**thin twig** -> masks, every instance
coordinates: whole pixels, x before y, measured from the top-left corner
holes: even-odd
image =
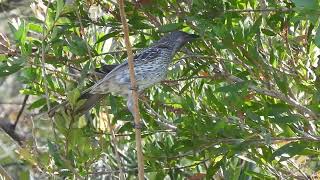
[[[272,137],[268,143],[266,139],[258,138],[247,139],[227,138],[216,138],[206,139],[205,141],[209,142],[208,143],[203,145],[196,149],[191,150],[174,156],[157,156],[152,158],[164,159],[162,158],[171,159],[178,159],[183,157],[192,155],[193,157],[196,152],[198,154],[219,144],[239,144],[245,142],[248,144],[254,144],[261,143],[268,144],[266,143],[277,144],[286,142],[299,141],[307,141],[320,142],[320,137],[317,137],[316,139],[308,137]]]
[[[176,132],[170,129],[169,130],[165,130],[149,131],[144,132],[140,135],[144,136],[151,135],[159,133],[176,133]],[[119,134],[115,134],[116,137],[120,137],[131,136],[135,135],[135,133],[121,133]],[[104,132],[100,131],[102,132],[95,132],[93,133],[98,134],[110,135],[112,134]]]
[[[204,163],[208,161],[212,159],[211,158],[207,158],[205,159],[200,161],[196,163],[184,166],[174,168],[180,170],[180,169],[184,169],[192,167],[197,166],[201,164],[206,164]],[[166,169],[168,168],[163,168]]]
[[[147,107],[151,112],[151,114],[152,114],[158,117],[159,118],[155,120],[156,122],[165,127],[174,131],[178,130],[177,129],[177,127],[172,124],[172,123],[165,119],[161,117],[161,115],[156,112],[151,106],[151,105],[147,103],[148,102],[142,100],[142,101]]]
[[[111,136],[111,140],[112,142],[115,155],[116,156],[117,166],[119,170],[119,178],[120,180],[124,180],[125,178],[124,172],[121,170],[123,169],[121,160],[120,156],[118,152],[118,142],[114,132],[114,130],[110,121],[108,110],[109,109],[105,108],[105,116],[102,117],[105,117],[109,131],[109,132]]]
[[[32,126],[31,132],[31,136],[34,142],[33,142],[35,150],[38,152],[38,146],[39,148],[36,136],[36,129],[33,116],[30,116],[30,118]]]
[[[49,113],[51,108],[50,104],[49,91],[47,79],[47,74],[45,66],[45,47],[46,37],[49,35],[52,28],[51,27],[49,31],[45,32],[46,25],[45,25],[48,14],[48,9],[51,3],[51,1],[48,1],[47,8],[45,15],[45,19],[42,26],[43,30],[42,36],[43,36],[42,40],[41,55],[41,59],[40,57],[42,69],[43,82],[45,87],[45,92],[47,108],[48,109],[47,112]],[[51,123],[55,139],[56,137],[57,139],[57,134],[56,134],[54,126],[54,122],[52,118],[50,118]],[[52,26],[54,26],[53,24]]]
[[[45,67],[46,70],[50,71],[59,75],[62,74],[72,77],[77,78],[79,78],[79,76],[75,74],[70,73],[58,70],[57,71],[57,67],[56,69],[52,69],[48,67]],[[29,62],[30,65],[33,66],[40,67],[41,69],[41,65],[39,65],[32,63]]]
[[[22,114],[26,105],[27,101],[29,97],[29,95],[25,95],[25,97],[23,101],[22,106],[19,112],[15,121],[13,125],[13,129],[14,131]]]
[[[84,38],[87,50],[89,57],[90,63],[94,63],[94,64],[95,65],[91,66],[91,70],[93,70],[96,66],[94,62],[92,56],[89,44],[88,45],[88,40],[86,35],[83,36]],[[76,11],[76,14],[79,21],[80,29],[81,27],[80,33],[82,29],[83,31],[84,29],[81,18],[79,12],[80,11]]]
[[[96,56],[101,56],[111,54],[111,55],[116,54],[124,53],[128,51],[125,50],[119,50],[115,51],[111,51],[97,54],[93,55]],[[136,51],[140,50],[140,48],[132,48],[132,51]]]
[[[252,84],[249,84],[248,87],[249,89],[253,90],[258,93],[270,96],[281,100],[296,108],[299,112],[303,114],[307,114],[314,120],[316,120],[318,117],[313,111],[305,106],[302,105],[298,102],[293,99],[293,98],[286,96],[278,91],[265,89],[260,88]],[[228,80],[234,82],[240,83],[245,81],[241,79],[226,72],[222,72],[223,76]]]
[[[230,9],[225,11],[225,12],[229,12],[244,13],[250,13],[259,12],[257,13],[264,12],[288,12],[293,11],[292,9],[284,8],[280,9],[274,8],[265,8],[261,9]]]
[[[182,78],[178,79],[170,80],[164,80],[160,82],[165,83],[173,83],[177,82],[190,80],[195,79],[208,79],[215,80],[219,77],[211,76],[193,76],[191,77]]]
[[[124,6],[124,1],[122,0],[118,0],[118,3],[120,12],[121,20],[123,27],[124,36],[126,48],[127,49],[128,61],[130,75],[131,87],[133,87],[132,93],[132,97],[127,97],[129,98],[133,98],[134,119],[136,125],[135,129],[136,135],[135,134],[136,139],[136,143],[138,162],[138,174],[139,180],[144,180],[144,164],[142,148],[141,131],[140,123],[140,117],[138,101],[137,83],[136,82],[134,70],[134,66],[133,55],[131,45],[129,39],[129,30],[126,17]]]
[[[288,162],[301,174],[303,178],[309,180],[310,179],[306,173],[302,171],[299,167],[300,166],[296,164],[293,160],[289,159]],[[293,171],[288,171],[291,172]]]
[[[19,106],[23,104],[20,102],[11,102],[1,101],[0,104],[3,105],[10,105]],[[27,104],[28,104],[28,103],[27,102]]]
[[[0,165],[0,175],[1,179],[4,178],[4,180],[12,180],[11,176],[7,173],[5,169]]]

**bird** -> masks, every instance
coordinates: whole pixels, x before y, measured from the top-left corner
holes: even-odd
[[[187,43],[199,37],[197,34],[191,34],[181,31],[174,31],[167,34],[152,44],[149,47],[142,50],[134,55],[134,68],[137,85],[137,91],[139,94],[144,90],[165,79],[168,71],[168,68],[175,54]],[[80,115],[84,114],[92,108],[99,102],[100,102],[107,93],[112,93],[124,97],[127,101],[128,110],[133,114],[133,103],[132,90],[134,90],[131,85],[128,61],[126,60],[121,64],[115,66],[108,66],[108,72],[105,76],[83,92],[79,99],[84,99],[86,100],[82,106],[75,110],[75,114]],[[50,110],[49,115],[51,117],[53,116],[58,108],[55,107]],[[62,105],[68,104],[66,101]],[[112,70],[109,68],[112,67]]]

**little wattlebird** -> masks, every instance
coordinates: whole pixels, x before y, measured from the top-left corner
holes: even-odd
[[[168,69],[168,67],[176,53],[188,42],[199,37],[198,35],[190,34],[180,31],[175,31],[168,34],[152,44],[150,47],[144,49],[134,56],[134,69],[138,93],[142,92],[145,89],[165,79]],[[82,94],[79,99],[86,99],[83,105],[79,108],[75,110],[76,115],[80,115],[86,112],[97,104],[104,96],[106,94],[111,92],[122,96],[127,99],[127,106],[130,112],[133,113],[133,106],[132,89],[130,79],[128,62],[126,61],[114,68],[100,80],[84,92]],[[49,112],[49,116],[53,116],[58,108],[55,107]],[[67,105],[66,101],[60,105]]]

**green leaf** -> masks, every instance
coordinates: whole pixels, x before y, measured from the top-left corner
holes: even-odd
[[[254,178],[268,180],[272,180],[276,179],[275,177],[260,173],[248,170],[247,169],[244,173],[249,176],[253,178],[254,180]]]
[[[37,108],[38,108],[45,105],[46,103],[46,98],[41,98],[35,101],[30,105],[28,109],[31,110]]]
[[[55,119],[54,124],[55,122],[56,127],[59,131],[60,132],[65,136],[67,136],[68,132],[67,122],[65,118],[60,113],[56,113],[55,115]]]
[[[205,92],[206,94],[208,103],[207,103],[209,106],[214,105],[217,107],[219,113],[220,112],[224,114],[226,114],[227,113],[226,108],[225,108],[223,103],[218,99],[216,97],[214,94],[214,93],[211,88],[208,87]]]
[[[18,176],[20,180],[29,180],[30,178],[30,171],[26,170],[23,170],[16,173],[19,173],[19,176]]]
[[[292,0],[292,1],[296,6],[296,7],[300,8],[311,9],[317,10],[319,6],[319,2],[316,0]]]
[[[63,10],[64,4],[64,0],[56,0],[57,5],[56,12],[55,20],[57,20],[58,19],[60,15]]]
[[[316,34],[314,40],[315,45],[320,48],[320,26],[318,26]]]
[[[71,52],[76,55],[79,56],[83,56],[87,55],[88,50],[87,47],[86,42],[84,40],[77,36],[73,36],[68,43],[69,43],[69,47]]]
[[[309,146],[309,142],[299,141],[297,142],[292,142],[285,145],[278,149],[273,153],[272,158],[273,159],[278,156],[281,156],[285,154],[286,156],[283,157],[279,160],[282,161],[283,161],[294,156],[295,155],[307,155],[316,154],[320,154],[320,152],[318,151],[314,151],[310,149],[305,149]]]
[[[105,41],[110,38],[115,37],[120,34],[121,31],[115,31],[104,35],[100,38],[99,38],[95,44],[101,43],[101,42]]]
[[[262,33],[268,36],[274,36],[277,34],[270,29],[262,28],[261,31]]]
[[[15,39],[19,44],[23,45],[25,42],[27,33],[27,29],[25,23],[26,22],[22,20],[18,27],[17,28],[11,23],[9,23],[9,26],[11,30],[14,35]]]
[[[248,83],[248,81],[244,81],[242,82],[241,82],[225,86],[218,88],[214,91],[219,92],[239,92],[237,91],[242,90],[247,89],[249,81]]]
[[[43,30],[41,25],[32,23],[28,23],[28,29],[32,31],[34,31],[38,33],[42,33]]]
[[[172,23],[170,24],[166,24],[159,27],[158,30],[160,32],[169,32],[180,29],[183,27],[183,23]]]
[[[0,62],[8,60],[8,57],[4,54],[0,54]]]
[[[29,148],[21,148],[17,150],[19,155],[20,155],[22,159],[23,159],[32,165],[38,164],[37,163],[36,159],[35,154],[32,153]]]
[[[82,130],[78,128],[72,128],[74,129],[70,129],[68,133],[68,141],[69,145],[71,145],[69,150],[71,150],[73,146],[75,146],[78,142],[79,139],[82,138]]]
[[[9,75],[14,73],[18,71],[22,68],[24,67],[20,64],[14,64],[10,66],[8,65],[1,65],[0,68],[0,77],[8,76]]]
[[[52,142],[48,140],[48,146],[50,155],[53,157],[55,164],[56,165],[59,167],[65,167],[64,164],[64,163],[59,153],[59,151],[56,145],[52,143]]]
[[[80,96],[80,90],[77,88],[74,89],[67,94],[68,99],[72,107],[74,107],[77,103],[77,101]]]
[[[222,167],[225,159],[225,157],[222,158],[215,163],[211,163],[209,167],[208,166],[207,176],[205,176],[209,179],[211,179],[216,173],[219,169],[220,169],[221,165]]]
[[[259,16],[258,19],[257,19],[249,30],[247,34],[247,35],[244,36],[248,38],[247,39],[251,40],[252,37],[260,31],[260,27],[262,23],[262,16]]]
[[[274,78],[277,85],[281,91],[282,92],[285,94],[288,94],[288,81],[287,76],[282,74],[282,75],[277,74],[279,73],[274,73]]]
[[[271,122],[274,123],[283,124],[287,124],[287,123],[289,124],[298,122],[304,119],[301,116],[292,114],[291,115],[285,116],[278,116],[273,119],[274,118],[271,118]]]
[[[54,25],[55,19],[54,21],[55,15],[54,11],[50,8],[48,8],[47,11],[47,15],[45,19],[46,20],[45,24],[46,24],[47,29],[51,29]]]

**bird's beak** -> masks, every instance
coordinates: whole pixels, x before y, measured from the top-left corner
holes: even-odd
[[[199,35],[193,34],[189,34],[187,38],[188,41],[191,41],[196,39],[200,37]]]

